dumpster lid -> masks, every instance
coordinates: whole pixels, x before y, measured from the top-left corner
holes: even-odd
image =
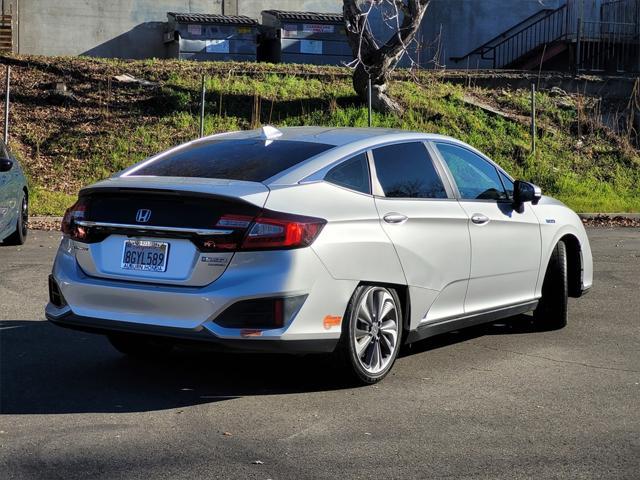
[[[344,18],[342,14],[336,13],[301,12],[276,10],[265,10],[260,13],[270,15],[282,21],[305,21],[317,23],[329,23],[333,24],[338,23],[344,23]]]
[[[176,22],[183,23],[192,23],[224,25],[246,25],[257,26],[258,24],[257,20],[246,16],[238,16],[214,14],[184,13],[168,12],[167,15],[174,18]]]

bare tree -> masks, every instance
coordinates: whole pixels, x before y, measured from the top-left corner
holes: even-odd
[[[361,98],[366,99],[367,95],[368,78],[372,79],[372,104],[377,111],[399,113],[403,112],[401,106],[387,94],[388,83],[392,73],[403,56],[408,53],[409,47],[413,44],[430,0],[343,0],[343,12],[348,40],[354,55],[354,61],[349,65],[354,68],[353,85],[356,92]],[[370,16],[377,8],[385,25],[393,31],[388,39],[376,39],[371,29],[369,21]]]

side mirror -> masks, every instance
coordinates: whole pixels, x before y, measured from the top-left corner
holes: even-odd
[[[517,207],[523,206],[522,205],[527,202],[531,202],[534,206],[538,203],[542,196],[542,193],[540,187],[526,181],[516,180],[514,183],[514,205]]]
[[[0,173],[7,172],[11,170],[13,166],[13,161],[7,158],[0,158]]]

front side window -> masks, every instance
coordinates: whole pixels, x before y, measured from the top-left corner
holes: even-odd
[[[436,143],[437,148],[448,167],[456,183],[462,199],[475,200],[503,200],[508,198],[498,174],[497,169],[490,163],[478,155],[465,148],[445,143]]]
[[[513,199],[514,189],[514,182],[507,177],[504,173],[500,171],[499,174],[509,199]]]
[[[345,161],[331,169],[325,176],[325,181],[340,186],[363,193],[371,194],[369,171],[367,155],[363,153]]]
[[[397,198],[447,198],[447,193],[424,144],[420,142],[414,142],[391,145],[374,149],[373,154],[375,167],[378,179],[386,197]]]
[[[259,140],[213,140],[209,142],[188,145],[157,159],[130,173],[137,176],[165,176],[211,178],[261,182],[324,151],[334,148],[334,146],[320,143],[282,140],[269,141]]]

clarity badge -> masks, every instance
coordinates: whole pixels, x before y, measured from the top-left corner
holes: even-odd
[[[229,260],[228,257],[224,256],[219,257],[209,256],[202,256],[201,258],[201,262],[206,263],[210,266],[225,266],[227,265]]]

